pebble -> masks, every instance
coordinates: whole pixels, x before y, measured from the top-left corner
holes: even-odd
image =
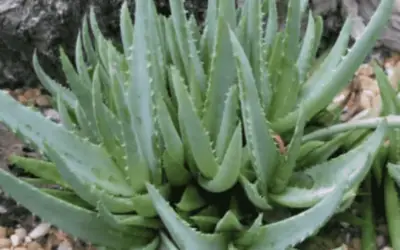
[[[10,238],[12,245],[13,246],[15,247],[21,244],[22,242],[22,238],[21,238],[16,234],[14,234],[10,236]]]
[[[3,238],[1,239],[0,240],[0,249],[5,248],[11,247],[12,243],[10,239]]]
[[[15,229],[15,230],[14,234],[18,236],[20,239],[24,239],[27,235],[27,231],[23,228],[19,228]]]
[[[57,250],[73,250],[72,246],[71,245],[68,241],[65,240],[61,242],[58,247]]]
[[[3,227],[0,227],[0,239],[6,238],[7,236],[7,228]]]
[[[28,243],[27,246],[27,250],[43,250],[42,246],[38,243],[33,241],[33,242]]]
[[[8,210],[3,206],[0,205],[0,214],[4,214],[7,213]]]
[[[37,97],[36,96],[35,101],[36,105],[40,107],[50,107],[51,105],[51,101],[50,96],[46,95],[41,95]]]
[[[25,99],[27,98],[21,95],[20,94],[17,98],[17,99],[20,103],[24,105],[28,103],[28,99]]]
[[[361,239],[357,237],[358,238],[353,238],[351,241],[351,246],[356,250],[361,250],[362,248],[361,243]]]
[[[386,244],[386,240],[384,236],[382,235],[378,235],[376,239],[376,243],[378,248],[381,248],[385,246]]]
[[[52,226],[48,223],[41,223],[33,229],[29,234],[29,237],[32,239],[36,239],[47,234],[49,231],[51,227]]]
[[[49,119],[55,122],[60,122],[61,119],[59,114],[56,110],[52,109],[45,109],[43,112],[44,116]]]
[[[24,90],[19,88],[13,91],[14,93],[14,94],[18,95],[22,95],[24,91],[22,91]]]
[[[35,89],[29,88],[31,89],[27,89],[24,93],[23,96],[27,99],[29,100],[34,98],[38,96],[39,96],[41,91],[39,89]]]

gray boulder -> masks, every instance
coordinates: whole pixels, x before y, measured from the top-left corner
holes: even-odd
[[[47,72],[52,76],[62,82],[64,80],[58,59],[60,45],[65,49],[69,56],[73,59],[73,55],[76,37],[83,17],[88,11],[90,6],[94,5],[100,28],[107,37],[114,40],[119,38],[119,29],[118,25],[119,17],[119,11],[123,0],[9,0],[0,0],[0,88],[10,87],[29,86],[36,85],[38,81],[33,70],[31,62],[34,49],[37,49],[41,63]],[[204,0],[186,0],[185,4],[189,12],[194,13],[197,18],[201,18],[206,4]],[[167,5],[168,0],[155,0],[159,13],[165,14],[169,14],[169,9]],[[134,7],[131,0],[129,0],[131,12],[133,14]]]
[[[90,4],[94,6],[100,27],[106,37],[115,40],[119,40],[119,31],[118,24],[120,7],[123,0],[0,0],[0,88],[37,85],[38,81],[33,70],[31,63],[33,50],[37,49],[41,64],[50,75],[62,82],[64,81],[58,60],[58,49],[62,45],[72,60],[76,36],[81,25],[82,17],[88,12]],[[325,25],[325,40],[328,35],[328,40],[333,42],[346,16],[352,15],[356,20],[352,35],[355,38],[360,34],[379,3],[379,0],[309,0],[309,5],[314,12],[323,16]],[[386,29],[380,40],[381,44],[391,49],[400,51],[400,0],[393,9],[391,22]],[[207,3],[207,0],[185,0],[185,4],[189,12],[194,14],[200,23],[203,18]],[[169,15],[168,0],[154,0],[159,13]],[[285,6],[285,0],[278,0],[280,6]],[[129,0],[132,14],[134,8],[132,4],[133,0]],[[238,4],[243,4],[244,0],[236,0]]]

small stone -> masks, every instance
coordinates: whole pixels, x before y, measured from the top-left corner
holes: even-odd
[[[0,205],[0,214],[4,214],[7,213],[7,210],[4,206]]]
[[[38,243],[34,241],[33,241],[27,244],[27,250],[43,250],[42,246]]]
[[[7,89],[3,89],[1,90],[8,94],[12,96],[13,93],[12,92],[10,89],[6,88]]]
[[[357,76],[359,75],[370,76],[374,74],[374,70],[371,65],[367,64],[362,64],[355,73],[356,77]]]
[[[50,96],[46,95],[39,95],[41,96],[37,96],[35,100],[36,105],[40,107],[50,107],[51,105],[51,100]]]
[[[10,239],[2,238],[0,240],[0,249],[7,248],[11,247],[12,243]]]
[[[22,90],[24,89],[19,88],[17,89],[16,89],[13,91],[15,95],[22,95],[24,91]]]
[[[361,250],[362,248],[361,243],[361,239],[359,238],[353,238],[351,241],[351,246],[352,246],[354,250]]]
[[[46,109],[43,111],[43,115],[47,118],[55,122],[60,122],[61,120],[59,113],[56,110],[52,109]]]
[[[352,236],[349,232],[345,234],[345,238],[344,242],[347,244],[349,244],[351,241]]]
[[[13,247],[15,247],[21,244],[22,240],[17,234],[14,234],[10,236],[10,239]]]
[[[36,239],[45,235],[48,233],[51,227],[52,226],[48,223],[41,223],[33,229],[29,234],[29,237],[33,239]]]
[[[25,243],[29,243],[32,242],[32,238],[31,238],[28,236],[26,236],[24,241]]]
[[[23,96],[24,95],[19,95],[17,98],[17,99],[20,103],[25,105],[26,104],[28,103],[28,99]]]
[[[20,239],[24,239],[27,235],[27,231],[23,228],[19,228],[15,229],[15,230],[14,234],[18,236]]]
[[[381,248],[386,245],[386,240],[384,236],[382,235],[378,235],[376,239],[376,243],[378,248]]]
[[[71,243],[66,240],[63,240],[59,245],[57,249],[58,250],[73,250]]]
[[[3,227],[0,226],[0,239],[6,238],[7,236],[7,228]]]
[[[24,97],[29,100],[34,98],[40,95],[40,90],[38,89],[29,89],[24,92]]]

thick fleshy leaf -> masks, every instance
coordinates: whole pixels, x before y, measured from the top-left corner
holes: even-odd
[[[212,192],[223,192],[234,186],[237,182],[239,177],[241,168],[242,142],[242,127],[240,122],[236,128],[232,137],[225,155],[216,175],[211,180],[207,180],[201,177],[200,176],[199,184],[205,189]]]
[[[62,179],[59,173],[55,164],[51,162],[33,158],[22,157],[17,155],[13,155],[9,157],[10,163],[14,164],[35,176],[55,183],[69,189],[69,184]]]
[[[226,5],[231,5],[234,1],[219,1],[219,12],[215,42],[212,52],[211,63],[209,71],[208,88],[207,90],[203,113],[203,122],[209,134],[210,138],[214,143],[216,141],[223,117],[225,96],[228,94],[229,90],[234,83],[236,77],[234,57],[233,58],[232,47],[229,37],[229,28],[227,19],[231,15],[230,10]]]
[[[228,232],[230,233],[234,232],[238,232],[244,229],[243,225],[240,222],[238,217],[230,210],[226,212],[224,216],[220,219],[215,227],[215,231],[217,232],[224,233]]]
[[[254,237],[251,245],[245,248],[251,250],[259,250],[270,249],[283,250],[292,247],[318,231],[333,216],[341,202],[348,183],[342,180],[335,188],[332,188],[330,194],[326,196],[313,207],[292,217],[254,229],[251,233]],[[245,233],[243,237],[250,237]]]
[[[394,180],[398,187],[399,186],[400,188],[400,165],[391,163],[389,163],[387,164],[388,172],[389,176]]]
[[[299,83],[302,83],[304,79],[307,75],[309,68],[310,70],[312,60],[313,60],[315,55],[313,54],[315,42],[318,38],[316,32],[316,28],[314,18],[311,11],[310,10],[308,17],[308,22],[306,32],[304,36],[303,42],[296,64],[299,70]]]
[[[384,116],[392,115],[396,115],[400,114],[400,102],[396,95],[397,93],[393,87],[392,87],[391,83],[383,70],[375,62],[373,65],[380,92],[381,104],[373,109],[379,109],[374,111],[375,116],[380,114]],[[390,139],[388,160],[393,163],[400,163],[400,130],[397,126],[390,129]]]
[[[125,150],[125,153],[127,165],[125,166],[127,173],[127,177],[133,190],[139,192],[145,190],[145,182],[149,180],[150,176],[150,169],[148,168],[143,155],[139,149],[138,144],[137,146],[138,141],[134,132],[129,110],[128,99],[125,94],[127,90],[126,86],[129,80],[129,75],[119,74],[116,68],[112,68],[110,75],[112,80],[113,80],[111,88],[114,99],[116,103],[116,112],[121,123],[123,140],[122,144]],[[121,33],[125,54],[129,55],[132,48],[133,38],[132,29],[133,31],[133,25],[126,2],[122,5],[120,18],[121,28]],[[115,67],[121,66],[122,62]]]
[[[289,0],[288,6],[287,17],[285,26],[285,41],[284,39],[285,47],[285,56],[289,58],[289,60],[294,60],[297,58],[300,51],[300,45],[301,19],[302,15],[300,5],[301,5],[300,1],[296,0]]]
[[[0,114],[0,120],[14,131],[18,131],[24,138],[28,138],[41,152],[45,152],[45,143],[51,146],[52,149],[73,163],[71,166],[73,171],[83,179],[90,183],[101,187],[111,193],[118,195],[124,195],[129,196],[134,193],[127,183],[124,176],[111,160],[104,149],[85,140],[68,131],[61,126],[43,117],[43,115],[28,108],[22,105],[4,92],[0,92],[0,106],[5,109]]]
[[[75,235],[92,243],[112,247],[116,247],[122,249],[128,248],[132,246],[142,246],[148,243],[151,239],[152,235],[138,229],[136,236],[134,232],[129,233],[124,233],[115,228],[111,228],[108,224],[99,218],[96,213],[68,203],[43,192],[36,188],[22,181],[8,173],[0,170],[0,184],[1,188],[25,207],[48,222],[54,224],[64,231],[72,235]],[[108,227],[110,230],[103,230]]]
[[[215,43],[216,34],[218,18],[218,8],[219,0],[214,1],[208,1],[206,15],[204,23],[204,30],[201,38],[200,45],[200,50],[202,57],[202,59],[205,64],[205,71],[208,75],[211,61],[211,53],[213,49],[213,46]]]
[[[273,174],[278,163],[279,157],[277,149],[269,129],[269,125],[266,119],[260,103],[256,85],[254,77],[252,73],[251,67],[242,47],[233,31],[230,31],[230,36],[236,60],[236,67],[239,80],[241,109],[244,121],[245,135],[252,157],[252,161],[260,181],[261,189],[264,195],[266,194],[270,179],[273,178]]]
[[[118,228],[122,231],[130,232],[131,231],[135,232],[135,230],[140,229],[159,229],[163,226],[160,220],[156,218],[146,218],[139,215],[134,215],[124,214],[120,215],[114,214],[110,211],[107,208],[103,203],[99,202],[98,209],[99,217],[112,226]]]
[[[160,125],[160,129],[163,136],[165,142],[165,146],[168,153],[173,159],[175,161],[183,166],[184,160],[184,151],[182,142],[179,134],[176,128],[170,115],[166,105],[163,99],[159,96],[157,99],[157,109],[158,121]]]
[[[269,210],[272,208],[270,204],[268,204],[267,200],[265,195],[261,195],[258,190],[258,182],[252,183],[245,177],[244,176],[240,176],[240,183],[242,186],[250,202],[258,208],[264,210]]]
[[[388,129],[387,122],[382,122],[374,133],[361,144],[352,150],[333,159],[314,166],[298,173],[300,175],[304,175],[312,179],[313,185],[309,189],[291,186],[288,186],[284,192],[280,194],[272,194],[268,197],[279,204],[291,207],[303,208],[313,206],[326,196],[330,194],[335,187],[339,184],[341,179],[346,179],[351,187],[357,186],[366,176],[372,164],[372,158],[378,151],[387,133]]]
[[[131,121],[131,128],[135,134],[138,148],[143,156],[149,169],[155,174],[158,165],[158,161],[153,143],[155,133],[154,122],[152,93],[154,87],[154,83],[150,73],[149,64],[150,62],[148,54],[148,40],[146,30],[148,26],[146,18],[151,14],[146,1],[137,1],[135,8],[135,24],[133,28],[133,43],[124,51],[129,65],[130,75],[129,84],[127,90],[127,102],[129,109]]]
[[[74,131],[78,134],[80,134],[80,130],[79,130],[75,120],[73,118],[73,113],[64,102],[60,94],[58,94],[56,95],[57,99],[56,106],[60,117],[61,123],[66,129],[72,132],[73,131]]]
[[[391,242],[394,250],[395,249],[400,247],[400,241],[398,237],[400,230],[400,204],[394,180],[387,174],[385,177],[384,189],[385,209],[386,215],[388,219],[388,229]]]
[[[41,66],[38,57],[36,49],[33,54],[33,67],[37,76],[41,83],[49,92],[55,96],[60,95],[60,96],[64,102],[65,101],[70,107],[74,107],[75,103],[77,100],[76,95],[73,93],[68,89],[64,87],[59,83],[54,80],[49,76],[48,76],[44,70]]]
[[[274,175],[274,181],[272,185],[272,192],[278,193],[283,191],[286,187],[295,168],[296,164],[296,160],[299,154],[301,145],[301,139],[303,135],[305,125],[306,125],[305,117],[303,114],[303,109],[301,108],[300,116],[298,121],[293,135],[289,145],[287,155],[286,153],[285,158],[282,162],[280,166],[276,171]]]
[[[346,52],[346,51],[350,37],[351,29],[351,24],[350,20],[346,20],[346,21],[343,25],[339,35],[333,47],[329,52],[317,69],[307,80],[303,85],[302,88],[300,100],[307,98],[312,95],[311,90],[317,86],[323,86],[323,82],[319,81],[324,75],[324,71],[326,74],[327,70],[331,76],[334,72],[331,71],[336,68],[341,61],[343,56]]]
[[[183,124],[180,125],[183,126],[190,148],[199,170],[206,178],[213,178],[218,170],[218,165],[214,156],[209,137],[197,113],[184,84],[179,71],[175,67],[171,67],[171,71],[174,90],[178,100],[178,115]]]
[[[97,135],[97,129],[95,126],[95,120],[93,112],[90,87],[82,81],[79,76],[74,67],[74,66],[68,57],[64,49],[60,49],[60,59],[62,66],[64,72],[67,79],[67,81],[73,92],[76,96],[78,101],[82,108],[83,112],[87,118],[87,126],[91,129],[96,139]]]
[[[204,199],[200,194],[198,189],[193,185],[189,184],[185,189],[182,196],[180,200],[176,205],[177,208],[182,211],[186,212],[190,212],[205,206],[206,205],[206,201]]]
[[[115,116],[108,108],[103,102],[104,97],[101,89],[101,85],[99,75],[99,65],[97,65],[94,72],[92,86],[91,85],[92,104],[94,113],[95,123],[99,133],[99,137],[102,143],[110,155],[113,156],[118,166],[125,166],[124,152],[121,146],[121,127],[117,120]],[[125,169],[120,169],[123,171]]]
[[[179,250],[175,245],[164,233],[160,233],[161,243],[160,249],[158,250]]]
[[[82,38],[81,31],[79,31],[77,37],[75,47],[75,63],[81,82],[90,88],[91,82],[90,76],[88,71],[89,67],[89,66],[84,60],[84,54],[82,42]]]
[[[310,118],[326,107],[337,94],[350,83],[350,80],[354,73],[373,47],[375,46],[375,42],[383,31],[382,27],[387,23],[391,15],[386,15],[392,11],[394,0],[382,0],[361,36],[336,68],[329,68],[329,70],[321,70],[321,77],[317,77],[315,83],[307,86],[308,90],[302,89],[306,94],[302,100],[305,107],[307,118]],[[292,129],[295,125],[299,112],[299,108],[284,117],[272,122],[272,128],[278,132],[284,132]],[[343,28],[343,32],[350,32],[349,25],[344,24],[348,28]],[[350,19],[346,22],[350,24]],[[324,79],[329,79],[329,81],[325,81]]]
[[[388,116],[386,115],[396,114],[400,113],[400,103],[396,96],[396,93],[391,85],[389,79],[386,75],[384,71],[375,63],[374,62],[373,66],[376,77],[381,95],[382,105],[382,107],[375,107],[381,109],[380,111],[379,109],[381,115]]]
[[[94,65],[96,65],[97,61],[98,61],[95,50],[93,45],[88,23],[89,17],[86,13],[82,19],[82,29],[81,34],[82,32],[82,41],[84,50],[87,57],[87,61],[90,66],[90,69],[93,69]]]
[[[134,208],[138,215],[148,218],[153,218],[158,215],[157,214],[157,209],[156,211],[154,204],[153,206],[152,198],[148,192],[141,195],[138,195],[132,198]],[[158,190],[161,195],[166,199],[170,197],[171,191],[170,184],[166,184],[158,187]]]
[[[197,232],[192,228],[176,214],[174,210],[170,207],[166,200],[160,195],[155,187],[151,184],[147,184],[147,188],[157,212],[177,246],[181,249],[186,249],[201,250],[205,249],[214,250],[221,250],[226,249],[228,244],[224,236],[219,234],[214,234],[210,235]]]
[[[276,34],[278,31],[278,15],[277,11],[276,0],[271,0],[269,1],[268,2],[268,18],[266,26],[266,29],[264,37],[264,42],[268,47],[271,45],[275,38]]]
[[[104,205],[108,207],[110,211],[118,213],[128,212],[133,211],[133,204],[132,197],[128,197],[116,196],[111,193],[107,192],[102,186],[96,185],[95,181],[90,181],[81,177],[76,169],[82,168],[86,167],[66,156],[60,154],[50,146],[46,146],[45,151],[49,157],[56,165],[60,173],[63,178],[77,194],[79,196],[86,201],[92,205],[96,206],[99,200],[103,199]],[[96,168],[91,171],[96,172]]]
[[[222,115],[221,124],[218,134],[216,142],[216,156],[219,161],[222,161],[227,149],[231,137],[234,132],[236,124],[239,118],[238,115],[239,102],[238,95],[238,89],[237,85],[233,85],[230,89],[225,100],[224,111]]]
[[[81,137],[86,138],[92,143],[97,144],[99,143],[99,139],[96,132],[95,131],[89,124],[94,124],[89,121],[89,120],[82,107],[78,101],[77,101],[74,106],[74,111],[76,118],[77,124],[79,128],[80,133],[79,133]]]
[[[350,131],[336,136],[332,139],[328,141],[309,141],[313,143],[307,145],[312,148],[307,152],[309,153],[303,151],[303,155],[300,155],[297,159],[297,164],[296,168],[299,169],[307,168],[325,162],[345,143],[352,131]],[[303,150],[307,150],[305,147]]]

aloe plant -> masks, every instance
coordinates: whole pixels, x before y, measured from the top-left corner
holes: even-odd
[[[38,178],[19,178],[0,170],[0,186],[28,209],[67,232],[98,245],[118,249],[288,249],[319,231],[334,214],[347,208],[352,202],[362,181],[368,173],[389,128],[385,119],[381,120],[373,133],[359,140],[342,138],[308,144],[302,139],[311,119],[327,107],[331,99],[345,87],[354,72],[369,52],[387,21],[394,0],[382,1],[365,32],[346,55],[346,50],[351,28],[351,19],[347,20],[339,37],[331,52],[316,70],[312,68],[321,35],[322,19],[309,13],[305,37],[301,40],[299,23],[305,9],[306,1],[289,0],[286,27],[278,31],[275,1],[248,0],[240,10],[235,10],[234,1],[209,1],[204,31],[200,32],[193,17],[186,18],[182,0],[170,0],[171,17],[158,16],[152,1],[136,0],[134,25],[125,2],[122,6],[120,18],[122,50],[104,37],[99,28],[92,8],[77,38],[74,64],[60,49],[60,57],[69,88],[64,87],[48,76],[41,67],[35,52],[33,60],[34,68],[41,82],[53,95],[62,120],[60,125],[44,119],[41,114],[19,104],[5,93],[0,93],[0,120],[19,136],[42,153],[43,159],[37,160],[14,156],[11,160]],[[267,214],[287,208],[302,208],[301,213],[274,222]],[[275,141],[281,135],[289,146],[283,152],[279,151]],[[333,153],[346,142],[350,149],[335,158]],[[40,187],[43,182],[59,185],[57,190]],[[268,21],[264,30],[265,16]],[[92,41],[90,31],[95,35]]]

